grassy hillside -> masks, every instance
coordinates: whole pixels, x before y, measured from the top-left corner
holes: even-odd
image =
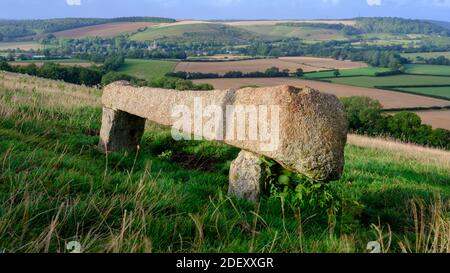
[[[230,162],[237,155],[238,150],[225,145],[202,141],[192,142],[173,142],[168,129],[149,123],[138,154],[115,153],[105,156],[96,149],[101,119],[100,91],[52,81],[0,73],[0,245],[9,252],[65,252],[64,243],[78,239],[86,252],[338,252],[364,252],[367,242],[380,239],[384,242],[383,251],[429,251],[450,252],[450,223],[448,218],[450,194],[450,161],[433,161],[434,154],[429,154],[430,160],[423,160],[428,153],[421,151],[421,158],[383,149],[365,148],[349,145],[346,149],[346,166],[343,178],[330,184],[330,192],[342,205],[340,210],[318,210],[311,206],[301,211],[276,197],[265,197],[257,205],[227,197],[228,171]],[[423,207],[424,218],[415,222],[412,211],[420,212]],[[418,232],[420,225],[424,225],[424,235]],[[426,243],[427,238],[436,239]]]
[[[193,24],[186,24],[150,27],[146,31],[138,33],[130,37],[131,40],[142,41],[165,39],[166,40],[175,40],[179,42],[193,42],[204,41],[225,42],[229,42],[233,41],[238,42],[243,42],[259,36],[254,33],[249,32],[238,28],[221,24],[211,23],[195,23]]]
[[[343,40],[347,38],[338,30],[327,29],[323,28],[304,27],[281,25],[247,25],[245,26],[240,26],[239,28],[262,35],[269,36],[280,39],[293,37],[296,38],[305,39],[313,41],[336,40]]]
[[[375,76],[376,73],[386,72],[390,70],[391,69],[379,67],[368,67],[366,68],[359,68],[344,70],[339,70],[340,76]],[[328,78],[334,77],[334,72],[336,71],[323,71],[321,72],[305,73],[304,76],[305,79],[309,79]]]
[[[406,73],[417,74],[435,75],[450,76],[450,66],[439,65],[435,65],[415,64],[407,64],[406,66],[405,64]]]
[[[134,76],[138,78],[143,79],[150,81],[155,78],[164,76],[167,73],[173,71],[177,63],[177,62],[173,61],[157,60],[150,60],[130,59],[126,59],[125,64],[120,68],[118,72],[120,72]]]

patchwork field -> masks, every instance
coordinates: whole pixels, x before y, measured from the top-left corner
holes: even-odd
[[[253,20],[250,20],[246,21],[236,21],[224,22],[224,24],[235,26],[264,25],[274,25],[282,23],[310,23],[331,24],[340,24],[352,26],[356,24],[356,21],[352,20],[257,20],[251,21]]]
[[[258,71],[262,72],[271,67],[277,67],[281,69],[289,69],[291,72],[295,72],[298,68],[302,68],[304,72],[319,71],[333,69],[351,69],[357,67],[366,67],[367,65],[359,62],[339,61],[332,59],[306,57],[285,57],[287,58],[260,59],[229,62],[180,62],[176,67],[177,72],[178,71],[212,73],[223,74],[230,71],[240,71],[245,73]]]
[[[173,71],[176,65],[175,61],[152,60],[130,59],[126,59],[125,64],[117,71],[119,72],[127,74],[143,79],[150,81],[155,78],[165,76],[166,73]]]
[[[369,66],[365,63],[361,62],[343,61],[330,58],[305,57],[282,57],[278,59],[280,60],[300,64],[302,64],[314,67],[326,69],[331,69],[346,70],[358,68],[366,68]]]
[[[450,86],[446,86],[448,87],[424,87],[398,88],[394,88],[398,90],[414,93],[419,94],[421,94],[435,96],[447,98],[450,100]]]
[[[422,53],[405,53],[401,54],[402,56],[411,60],[411,61],[415,61],[417,57],[422,57],[426,59],[439,57],[442,56],[447,57],[445,58],[450,58],[450,52],[426,52]]]
[[[349,85],[354,86],[367,87],[371,88],[377,86],[410,86],[437,85],[450,85],[450,77],[431,76],[413,75],[394,75],[396,76],[374,77],[363,76],[359,77],[344,77],[332,78],[326,79],[334,83]]]
[[[356,68],[352,69],[340,70],[340,76],[375,76],[376,73],[387,72],[391,70],[387,68],[377,67],[366,67],[364,68]],[[302,76],[307,79],[331,78],[336,76],[333,75],[335,71],[323,71],[319,72],[307,73]]]
[[[195,83],[210,83],[217,89],[239,88],[245,86],[257,86],[261,87],[268,86],[273,86],[286,84],[298,87],[308,86],[319,90],[320,91],[337,95],[338,97],[359,96],[367,96],[379,100],[386,109],[410,108],[417,107],[421,107],[446,106],[450,105],[449,101],[398,92],[388,91],[370,88],[351,86],[315,81],[295,79],[293,78],[242,78],[238,79],[212,79],[196,80]]]
[[[8,62],[12,65],[26,66],[32,63],[38,66],[42,66],[46,63],[55,63],[68,66],[74,66],[89,67],[97,64],[92,62],[88,62],[84,60],[76,59],[65,59],[63,60],[34,60],[22,61]]]
[[[18,49],[23,50],[35,50],[42,49],[43,46],[38,43],[33,41],[33,42],[11,42],[3,43],[5,42],[0,42],[0,51],[6,51]]]
[[[238,25],[241,29],[262,35],[267,35],[272,37],[283,38],[294,38],[307,39],[311,41],[343,40],[347,39],[340,30],[335,30],[322,28],[302,27],[295,26],[277,25]]]
[[[147,22],[118,22],[116,23],[109,23],[79,28],[62,31],[54,33],[55,37],[72,38],[95,37],[107,37],[116,36],[121,34],[135,31],[146,27],[150,27],[155,25],[155,23]]]
[[[450,130],[450,110],[445,110],[441,111],[424,111],[416,112],[421,118],[423,122],[423,123],[432,125],[435,128],[443,128],[449,130]]]
[[[417,74],[438,75],[446,76],[450,76],[450,66],[437,65],[417,64],[407,64],[403,66],[406,68],[406,73]]]

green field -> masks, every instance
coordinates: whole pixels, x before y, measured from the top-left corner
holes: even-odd
[[[148,41],[161,39],[165,39],[188,42],[192,42],[205,41],[205,40],[219,42],[240,41],[238,42],[246,41],[259,36],[254,33],[252,33],[239,28],[219,24],[207,23],[198,23],[196,24],[177,25],[169,26],[161,26],[149,27],[146,31],[137,33],[129,38],[132,40],[139,41]]]
[[[249,25],[247,26],[239,26],[239,28],[261,35],[266,36],[270,36],[274,38],[295,38],[306,39],[311,41],[334,40],[343,40],[347,39],[341,32],[337,30],[306,27],[278,25]]]
[[[117,71],[119,72],[131,75],[141,79],[144,79],[150,81],[155,78],[165,76],[166,73],[173,71],[177,63],[176,61],[149,60],[131,59],[126,59],[125,64]]]
[[[426,59],[439,57],[442,56],[443,56],[450,59],[450,52],[425,52],[423,53],[407,53],[401,54],[402,56],[411,60],[411,61],[415,61],[418,56],[422,57]]]
[[[391,70],[387,68],[373,67],[368,67],[366,68],[358,68],[345,70],[341,70],[339,71],[341,76],[375,76],[375,73],[380,72],[386,72]],[[309,79],[326,78],[330,77],[334,77],[334,71],[324,71],[322,72],[305,73],[303,78]]]
[[[29,50],[34,49],[32,50],[42,49],[43,47],[44,46],[40,44],[32,41],[33,42],[0,42],[0,51],[8,51],[18,49],[25,50]]]
[[[435,96],[442,97],[450,99],[450,86],[446,87],[429,87],[409,88],[394,88],[397,90],[415,93],[420,94]]]
[[[329,78],[325,79],[334,83],[348,85],[372,88],[376,86],[404,86],[427,85],[450,85],[450,77],[431,76],[411,75],[394,75],[396,76],[374,77],[365,76],[357,77],[345,77]]]
[[[400,243],[410,252],[426,251],[431,244],[442,245],[449,250],[447,202],[450,198],[450,175],[447,165],[413,159],[398,153],[349,145],[346,149],[346,165],[343,177],[327,186],[333,200],[340,200],[340,209],[319,208],[316,202],[308,203],[301,208],[282,201],[281,197],[267,195],[257,204],[229,197],[227,193],[229,162],[236,157],[238,150],[229,146],[205,141],[177,142],[172,139],[170,130],[149,123],[138,153],[111,153],[106,157],[96,148],[101,121],[100,90],[83,88],[77,89],[70,85],[23,76],[15,77],[0,75],[0,169],[0,246],[8,252],[66,252],[65,243],[75,240],[81,242],[83,252],[175,252],[179,253],[220,252],[268,253],[277,252],[366,252],[366,246],[369,241],[383,240],[385,247],[392,237],[391,247],[382,251],[401,252]],[[442,206],[438,211],[439,225],[432,226],[430,237],[415,232],[411,201],[422,202],[427,209],[438,197],[442,198]],[[21,89],[7,87],[11,80],[20,83]]]
[[[71,59],[59,59],[41,60],[37,59],[33,60],[26,60],[22,61],[10,62],[11,64],[18,63],[90,63],[90,62],[85,60],[73,58],[69,58]]]
[[[406,69],[405,73],[418,74],[441,75],[446,76],[450,76],[450,66],[436,65],[416,64],[407,64],[405,65],[404,65]]]

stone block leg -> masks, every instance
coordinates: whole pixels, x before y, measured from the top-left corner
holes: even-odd
[[[135,151],[140,143],[145,127],[145,123],[146,119],[121,111],[103,107],[102,124],[100,136],[99,148],[106,153],[107,152],[111,152],[124,150],[131,151]]]
[[[252,202],[256,202],[259,198],[262,191],[263,192],[265,175],[264,170],[260,167],[259,155],[249,152],[245,151],[241,151],[238,156],[231,164],[229,176],[229,189],[228,194],[240,198],[246,199]]]

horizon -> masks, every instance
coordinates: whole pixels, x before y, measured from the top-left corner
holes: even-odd
[[[409,19],[448,21],[448,12],[450,12],[450,0],[425,0],[421,1],[403,0],[322,0],[318,1],[308,0],[287,0],[271,1],[265,0],[261,1],[253,0],[220,0],[216,1],[196,0],[131,0],[125,4],[119,0],[46,0],[37,2],[30,0],[15,1],[11,0],[4,0],[3,7],[0,11],[0,18],[5,20],[79,18],[102,18],[135,17],[143,16],[172,18],[179,20],[218,20],[223,21],[244,20],[317,20],[352,19],[360,17],[397,17]],[[47,6],[52,6],[51,10]]]

